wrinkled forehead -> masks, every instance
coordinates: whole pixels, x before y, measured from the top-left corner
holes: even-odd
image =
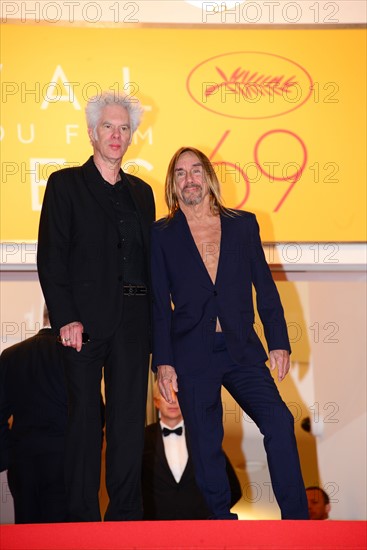
[[[175,165],[175,170],[182,168],[185,168],[190,167],[195,165],[202,166],[202,162],[198,156],[194,153],[190,151],[185,151],[187,152],[182,153],[178,158]]]

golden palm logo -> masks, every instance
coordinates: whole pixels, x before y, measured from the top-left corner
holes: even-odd
[[[291,87],[299,85],[294,74],[288,78],[283,75],[275,76],[260,74],[257,71],[253,72],[251,70],[236,68],[229,77],[218,67],[215,68],[222,80],[219,84],[209,85],[204,92],[206,96],[214,95],[219,88],[223,87],[230,92],[241,94],[245,98],[251,101],[256,101],[259,96],[271,96],[272,94],[283,95],[289,93]]]
[[[187,90],[194,101],[204,108],[217,114],[235,118],[250,119],[269,118],[285,114],[298,108],[306,102],[312,94],[313,84],[312,78],[304,68],[294,61],[277,55],[263,52],[233,52],[211,58],[200,63],[192,69],[187,80]]]

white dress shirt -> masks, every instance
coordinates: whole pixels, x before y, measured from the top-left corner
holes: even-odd
[[[186,466],[188,458],[188,453],[186,443],[184,423],[182,419],[178,424],[172,427],[167,425],[160,420],[161,429],[166,428],[170,429],[170,430],[182,427],[183,431],[181,436],[171,432],[168,436],[162,436],[165,453],[168,464],[177,483],[179,483]]]

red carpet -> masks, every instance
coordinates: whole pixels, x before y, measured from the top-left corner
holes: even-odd
[[[229,550],[254,549],[309,550],[313,549],[344,550],[367,550],[367,523],[360,521],[355,522],[327,521],[203,521],[96,523],[28,525],[0,525],[0,550],[107,550],[130,549],[143,550],[147,549],[156,550],[205,549],[209,550],[224,549]]]

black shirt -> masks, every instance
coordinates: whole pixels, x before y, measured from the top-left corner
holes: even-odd
[[[121,252],[121,260],[123,268],[123,279],[125,284],[140,285],[146,286],[147,280],[147,269],[141,228],[135,205],[132,199],[124,173],[120,170],[121,180],[112,185],[108,182],[103,180],[105,188],[108,193],[118,228],[120,239],[119,248]]]

